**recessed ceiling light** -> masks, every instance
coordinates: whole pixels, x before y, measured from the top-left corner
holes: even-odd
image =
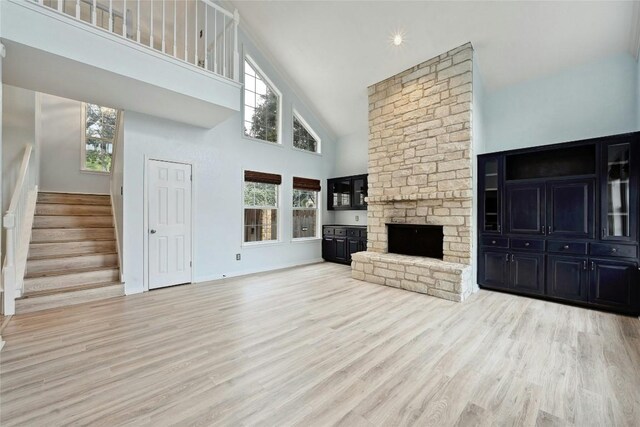
[[[398,47],[402,45],[402,44],[406,42],[405,32],[403,30],[397,29],[399,30],[393,31],[390,35],[390,43],[394,46]]]

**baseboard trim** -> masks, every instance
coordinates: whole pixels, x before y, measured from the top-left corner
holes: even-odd
[[[198,284],[205,282],[216,282],[233,278],[247,277],[264,273],[273,272],[309,265],[326,262],[321,258],[314,259],[302,262],[282,265],[267,269],[259,269],[227,274],[223,275],[219,274],[215,275],[199,277],[195,278],[193,283]]]

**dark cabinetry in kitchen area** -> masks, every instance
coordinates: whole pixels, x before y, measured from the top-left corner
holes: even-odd
[[[367,210],[367,205],[365,198],[367,195],[367,187],[368,189],[367,174],[328,179],[327,182],[328,191],[327,210]]]
[[[549,146],[482,155],[478,159],[479,180],[478,185],[478,225],[479,229],[478,280],[481,287],[546,298],[631,314],[640,314],[640,279],[638,242],[640,159],[640,132]]]

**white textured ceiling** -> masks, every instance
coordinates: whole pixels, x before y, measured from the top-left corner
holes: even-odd
[[[231,4],[239,9],[242,22],[282,70],[293,82],[338,137],[361,132],[366,123],[366,87],[466,42],[471,41],[476,51],[481,72],[488,91],[585,63],[612,54],[631,50],[634,15],[634,2],[605,1],[597,2],[486,2],[325,1],[235,1]],[[391,33],[397,29],[404,30],[406,41],[400,48],[391,47]]]

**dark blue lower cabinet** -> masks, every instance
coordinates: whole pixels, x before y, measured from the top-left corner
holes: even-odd
[[[334,237],[330,236],[332,237],[323,237],[322,248],[322,255],[324,259],[330,261],[334,259],[335,259],[335,250]]]
[[[334,238],[334,251],[335,259],[341,262],[347,262],[348,257],[349,257],[348,253],[347,240],[346,238]]]
[[[624,261],[597,259],[591,259],[589,264],[590,274],[590,285],[589,302],[600,305],[624,309],[628,311],[633,311],[638,309],[638,293],[640,285],[640,276],[637,263]]]
[[[481,251],[480,255],[478,275],[478,280],[481,285],[500,288],[509,288],[508,262],[510,256],[507,252],[493,251]]]
[[[509,261],[510,279],[511,287],[515,290],[528,293],[539,294],[544,294],[544,254],[528,253],[512,253]]]
[[[582,301],[588,300],[588,280],[589,276],[588,271],[589,263],[587,257],[577,257],[567,256],[549,255],[547,265],[547,295],[559,298]]]

